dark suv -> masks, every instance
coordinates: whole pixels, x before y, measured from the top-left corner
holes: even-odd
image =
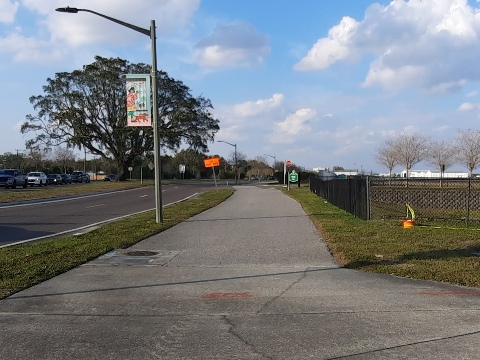
[[[86,172],[80,171],[73,171],[71,175],[71,181],[74,182],[81,183],[83,182],[90,183],[90,177]]]

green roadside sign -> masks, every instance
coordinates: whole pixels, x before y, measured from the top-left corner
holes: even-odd
[[[298,174],[294,171],[296,170],[292,170],[292,171],[289,175],[289,181],[294,183],[298,181]]]

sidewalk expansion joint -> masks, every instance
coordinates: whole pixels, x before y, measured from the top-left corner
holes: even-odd
[[[249,342],[245,339],[238,333],[235,330],[235,325],[232,320],[229,319],[227,315],[222,315],[222,318],[229,328],[228,329],[228,333],[230,334],[240,341],[252,350],[254,354],[256,354],[266,359],[273,360],[274,358],[265,354],[260,352],[256,347],[255,345]]]
[[[293,286],[297,284],[306,277],[306,275],[309,270],[309,268],[305,268],[301,275],[298,279],[294,281],[285,289],[279,294],[266,302],[256,313],[259,314],[266,308],[271,304],[281,297],[290,290]]]

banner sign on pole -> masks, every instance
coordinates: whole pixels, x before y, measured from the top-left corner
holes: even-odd
[[[152,126],[151,101],[150,74],[126,74],[126,89],[127,119],[127,126]]]

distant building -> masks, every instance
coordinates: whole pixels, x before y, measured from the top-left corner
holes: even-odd
[[[409,178],[440,178],[442,177],[442,173],[438,171],[424,170],[410,170],[408,173]],[[443,174],[443,178],[468,178],[469,176],[470,175],[466,172],[444,172]],[[401,177],[404,178],[406,177],[406,172],[404,169],[400,174]]]
[[[325,170],[319,170],[316,175],[316,179],[317,178],[321,180],[331,180],[336,179],[339,177],[333,172],[332,172]]]
[[[353,176],[357,176],[359,174],[358,171],[351,171],[348,170],[344,171],[334,171],[335,174],[340,178],[347,178]]]

